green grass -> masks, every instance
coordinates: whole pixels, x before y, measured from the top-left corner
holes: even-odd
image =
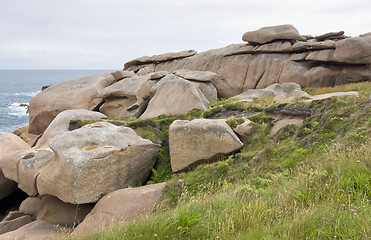
[[[323,100],[310,103],[291,101],[286,103],[263,99],[253,103],[240,103],[234,100],[225,100],[214,104],[210,109],[222,108],[226,105],[234,111],[248,112],[252,109],[261,113],[249,118],[255,122],[251,133],[243,137],[244,148],[239,152],[221,159],[215,163],[200,165],[191,172],[176,174],[171,173],[167,138],[168,125],[175,119],[191,119],[197,117],[215,117],[209,112],[194,112],[188,115],[162,116],[148,121],[144,124],[134,120],[130,120],[140,135],[161,143],[161,147],[158,162],[148,183],[166,181],[167,185],[162,196],[161,201],[151,216],[142,217],[123,226],[115,227],[75,239],[371,239],[371,99],[371,83],[359,83],[334,88],[318,89],[306,89],[312,94],[319,94],[328,92],[356,90],[362,95],[358,98],[345,97]],[[302,127],[290,126],[280,130],[274,137],[269,134],[275,120],[269,113],[278,109],[311,110],[311,116],[305,119]],[[233,125],[236,118],[231,118]]]

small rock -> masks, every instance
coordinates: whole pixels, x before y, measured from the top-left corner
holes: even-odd
[[[245,121],[241,124],[238,125],[232,130],[236,133],[240,135],[238,136],[243,136],[249,134],[251,132],[254,122],[246,118],[244,118]]]
[[[284,119],[277,121],[273,127],[272,128],[270,132],[271,135],[275,135],[279,130],[289,125],[295,125],[301,127],[303,123],[303,120],[301,119]]]
[[[329,39],[340,38],[343,36],[344,36],[344,31],[340,31],[338,32],[331,32],[321,35],[315,37],[316,40],[321,41]]]
[[[135,76],[135,73],[132,71],[128,71],[123,70],[119,71],[111,72],[111,75],[114,77],[115,81],[120,81],[120,80],[134,76]]]

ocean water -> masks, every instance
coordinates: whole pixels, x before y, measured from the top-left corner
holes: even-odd
[[[103,73],[111,70],[0,70],[0,132],[9,132],[28,123],[29,119],[27,112],[27,106],[31,98],[41,91],[41,88],[46,85],[50,85],[61,81],[98,73]]]

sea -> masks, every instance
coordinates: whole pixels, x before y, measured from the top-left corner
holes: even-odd
[[[29,120],[29,117],[27,112],[30,99],[39,93],[43,86],[51,85],[58,82],[71,79],[99,73],[102,73],[113,70],[0,70],[0,133],[9,132],[19,127],[27,124]]]

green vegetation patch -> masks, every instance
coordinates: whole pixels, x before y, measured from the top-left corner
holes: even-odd
[[[134,121],[136,132],[162,144],[159,159],[149,183],[167,181],[161,201],[152,215],[138,219],[123,226],[108,229],[78,239],[369,239],[371,235],[371,132],[371,101],[368,97],[371,93],[371,83],[358,83],[334,88],[305,90],[313,94],[340,91],[356,90],[360,92],[359,98],[349,96],[329,99],[307,103],[295,101],[285,103],[269,99],[258,100],[257,102],[237,104],[236,110],[245,113],[259,109],[259,113],[248,118],[254,122],[251,133],[243,137],[244,146],[241,151],[222,158],[217,162],[198,166],[191,172],[172,174],[168,152],[168,127],[173,120],[216,116],[209,114],[211,109],[218,109],[220,114],[226,104],[233,105],[238,102],[234,100],[226,100],[213,104],[207,112],[194,112],[190,115],[162,116],[148,121],[146,126]],[[269,135],[275,121],[273,114],[282,114],[282,110],[309,110],[310,114],[301,127],[291,125],[281,129],[275,136]],[[230,118],[230,124],[234,126],[236,118]]]

